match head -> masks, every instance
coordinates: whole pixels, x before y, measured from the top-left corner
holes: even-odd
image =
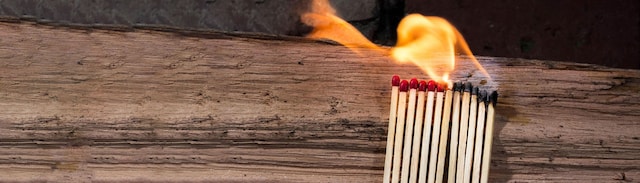
[[[483,90],[479,92],[478,95],[478,102],[485,102],[486,98],[487,98],[486,95],[487,97],[487,92],[484,90]]]
[[[399,85],[399,88],[400,92],[407,92],[409,89],[409,84],[407,80],[402,80]]]
[[[417,78],[412,78],[409,83],[409,84],[410,89],[417,89],[419,84],[418,85],[418,81]]]
[[[392,75],[392,81],[391,79],[392,86],[399,86],[400,84],[400,77],[398,75],[394,75],[393,77]]]
[[[423,80],[419,82],[419,85],[418,90],[421,91],[426,91],[427,89],[427,82]]]
[[[437,84],[434,80],[431,80],[427,83],[427,87],[428,91],[436,91]]]
[[[473,87],[472,94],[473,95],[478,95],[479,89],[478,87]]]
[[[498,95],[497,91],[493,91],[489,97],[489,102],[495,106],[497,103]]]
[[[437,91],[440,92],[444,92],[447,88],[447,84],[445,83],[438,83]]]
[[[464,92],[471,92],[471,91],[473,88],[472,84],[470,83],[472,82],[466,82],[464,85]]]

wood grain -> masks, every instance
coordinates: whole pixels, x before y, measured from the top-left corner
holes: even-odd
[[[426,78],[412,65],[395,63],[382,54],[371,51],[355,54],[343,47],[299,38],[195,31],[171,31],[140,27],[130,30],[113,30],[37,24],[30,22],[0,22],[0,153],[0,181],[35,182],[46,180],[56,182],[146,182],[151,181],[220,182],[379,182],[382,178],[391,75]],[[453,79],[483,84],[484,89],[498,89],[501,95],[497,110],[491,176],[491,182],[640,182],[640,71],[616,69],[584,64],[518,59],[481,57],[480,61],[491,74],[491,79],[481,76],[468,61],[459,62]]]

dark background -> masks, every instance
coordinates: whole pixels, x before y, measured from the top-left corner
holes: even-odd
[[[444,17],[455,25],[465,37],[475,55],[509,57],[589,63],[621,68],[640,69],[640,0],[598,0],[594,1],[556,0],[521,0],[517,1],[495,0],[475,1],[461,0],[330,0],[343,18],[353,24],[377,44],[393,45],[395,41],[395,26],[406,13],[417,13]],[[188,0],[176,1],[134,0],[79,1],[71,0],[0,0],[0,16],[15,17],[46,22],[54,22],[62,24],[91,24],[129,26],[144,25],[157,25],[178,27],[192,29],[208,29],[302,36],[311,29],[300,23],[299,14],[307,10],[310,0]]]

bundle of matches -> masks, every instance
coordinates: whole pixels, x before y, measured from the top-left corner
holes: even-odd
[[[392,91],[383,182],[403,183],[408,182],[433,183],[438,182],[461,183],[474,182],[488,183],[489,168],[492,144],[495,107],[498,96],[496,90],[489,94],[485,91],[481,91],[470,83],[455,83],[451,89],[445,84],[429,81],[419,81],[415,78],[408,80],[402,80],[395,74],[392,78]]]

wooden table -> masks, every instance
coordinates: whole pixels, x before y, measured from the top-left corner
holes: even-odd
[[[344,47],[299,38],[166,29],[158,31],[150,27],[120,30],[89,27],[57,26],[16,20],[6,21],[0,24],[0,156],[0,180],[5,181],[152,181],[375,182],[381,181],[386,139],[391,75],[427,78],[413,65],[399,64],[376,52],[353,53]],[[480,61],[492,76],[491,81],[478,73],[468,61],[460,61],[452,77],[458,80],[485,83],[482,87],[499,91],[491,173],[491,182],[640,182],[640,71],[608,68],[594,65],[520,59],[480,57]]]

